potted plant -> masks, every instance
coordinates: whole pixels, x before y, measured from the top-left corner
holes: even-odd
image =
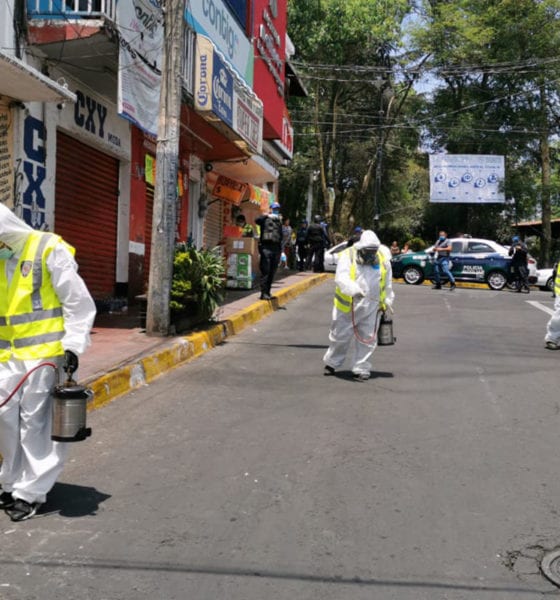
[[[223,257],[219,254],[217,248],[210,250],[199,250],[193,247],[182,244],[177,247],[174,259],[174,268],[170,304],[172,321],[179,332],[195,325],[209,320],[223,300],[225,275],[225,265]]]

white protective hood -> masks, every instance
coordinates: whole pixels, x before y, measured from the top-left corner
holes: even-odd
[[[0,203],[0,241],[4,243],[17,253],[21,252],[29,235],[34,230],[19,218],[5,205]]]
[[[370,230],[364,230],[361,236],[359,241],[355,242],[354,246],[357,250],[364,248],[378,248],[381,244],[380,240],[374,232]]]

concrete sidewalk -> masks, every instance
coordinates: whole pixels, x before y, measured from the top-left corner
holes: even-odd
[[[92,345],[82,357],[77,375],[81,384],[88,386],[94,391],[94,398],[89,408],[98,408],[116,398],[150,382],[167,371],[196,357],[221,343],[228,338],[273,312],[308,289],[325,281],[331,277],[327,272],[322,274],[291,272],[285,275],[279,273],[272,288],[273,301],[261,301],[259,290],[227,290],[225,301],[216,314],[216,322],[205,329],[186,334],[163,338],[147,336],[140,327],[140,319],[137,312],[98,315],[92,331]]]

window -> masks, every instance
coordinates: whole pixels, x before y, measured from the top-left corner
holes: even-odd
[[[469,242],[467,246],[466,252],[471,254],[478,253],[493,253],[495,252],[494,248],[483,242]]]

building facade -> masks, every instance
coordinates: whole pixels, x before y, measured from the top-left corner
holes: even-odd
[[[156,164],[157,112],[164,35],[160,5],[142,0],[126,3],[107,0],[9,0],[0,7],[0,94],[0,200],[12,206],[32,227],[58,232],[74,246],[81,273],[98,303],[116,297],[132,298],[145,292],[148,286]],[[278,167],[292,158],[292,132],[286,105],[286,72],[290,45],[286,30],[286,0],[204,0],[186,3],[184,12],[183,85],[177,190],[177,240],[205,248],[224,247],[240,211],[250,223],[278,196]],[[131,38],[130,30],[143,33]],[[21,25],[14,16],[21,15]]]

